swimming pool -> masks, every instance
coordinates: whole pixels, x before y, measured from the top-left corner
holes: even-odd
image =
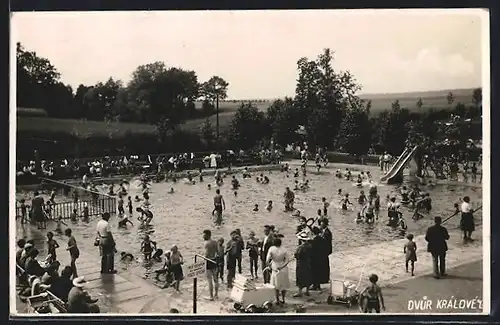
[[[204,182],[193,185],[188,185],[181,181],[176,183],[169,182],[152,184],[150,193],[151,211],[155,214],[150,226],[140,227],[136,224],[125,229],[117,229],[117,217],[113,215],[111,222],[118,249],[130,252],[136,256],[140,256],[140,244],[145,233],[149,234],[152,240],[157,241],[159,247],[166,251],[173,245],[177,245],[184,257],[189,259],[196,253],[203,253],[202,231],[211,228],[214,239],[223,238],[227,241],[232,230],[240,228],[246,241],[249,231],[255,231],[259,239],[263,237],[263,225],[272,224],[285,236],[284,245],[291,249],[295,248],[297,242],[295,235],[298,219],[283,211],[283,193],[286,186],[293,188],[295,179],[291,173],[288,178],[285,173],[277,171],[267,171],[262,173],[270,178],[270,183],[265,185],[256,182],[255,176],[261,172],[252,173],[252,178],[244,179],[237,173],[241,186],[236,197],[233,193],[229,174],[220,189],[226,203],[226,209],[223,215],[224,223],[219,227],[215,226],[211,215],[216,187],[212,177],[206,176]],[[386,226],[386,210],[381,210],[381,219],[373,225],[356,224],[354,220],[358,207],[356,203],[360,190],[368,191],[368,187],[361,189],[354,187],[351,181],[335,178],[333,169],[327,169],[318,174],[311,171],[307,177],[311,188],[305,192],[295,191],[295,207],[300,210],[305,217],[315,217],[317,209],[322,208],[321,198],[326,197],[332,204],[329,210],[330,228],[333,234],[334,252],[383,241],[387,241],[402,237],[401,232]],[[408,227],[407,233],[423,234],[428,227],[433,224],[433,216],[440,216],[446,218],[454,213],[453,203],[465,195],[470,196],[474,207],[481,205],[482,189],[468,186],[454,186],[438,185],[433,188],[426,188],[433,200],[433,211],[423,219],[414,222],[408,209],[402,208]],[[95,237],[95,224],[98,220],[92,220],[89,224],[81,222],[77,224],[68,223],[83,246],[91,247]],[[350,194],[355,210],[343,212],[337,208],[339,198],[337,194],[338,188]],[[383,203],[387,194],[396,193],[397,187],[390,185],[379,185],[378,190]],[[130,266],[139,274],[148,275],[150,269],[139,264]],[[445,224],[450,229],[458,227],[460,216],[456,216]],[[140,192],[139,187],[132,182],[129,195],[133,197]],[[268,200],[273,200],[274,208],[270,213],[265,208]],[[379,178],[375,168],[371,168],[375,180]],[[260,208],[257,213],[252,210],[256,203]],[[176,191],[171,194],[167,193],[172,186]],[[480,222],[480,211],[475,218]],[[211,190],[207,189],[207,184],[213,185]],[[140,204],[134,202],[134,210]],[[138,223],[134,215],[133,222]],[[243,254],[245,260],[248,254]]]

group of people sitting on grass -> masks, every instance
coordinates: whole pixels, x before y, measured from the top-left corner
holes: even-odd
[[[65,266],[60,272],[61,265],[56,256],[52,248],[58,245],[56,241],[48,236],[47,244],[50,252],[45,260],[39,260],[39,251],[35,246],[35,240],[18,239],[17,243],[16,262],[17,287],[19,296],[22,302],[26,302],[28,298],[49,292],[63,303],[63,310],[37,310],[38,313],[99,313],[101,309],[96,305],[97,299],[92,298],[84,288],[86,282],[83,276],[78,277],[73,267],[69,265]]]

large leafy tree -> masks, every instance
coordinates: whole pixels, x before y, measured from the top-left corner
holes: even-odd
[[[127,87],[127,107],[134,112],[141,122],[147,122],[155,124],[162,119],[168,119],[169,123],[178,124],[190,115],[190,111],[194,108],[194,102],[198,95],[199,86],[195,71],[189,71],[178,68],[167,68],[163,62],[155,62],[148,64],[139,66],[132,74],[132,78]]]
[[[20,43],[16,43],[16,50],[17,84],[17,107],[40,108],[45,109],[49,116],[58,117],[65,117],[73,115],[71,111],[73,96],[73,91],[71,87],[60,82],[60,74],[57,70],[47,58],[40,57],[36,52],[26,50]]]
[[[371,138],[372,130],[371,121],[367,109],[363,107],[356,107],[348,110],[345,115],[340,125],[340,129],[338,135],[338,146],[342,147],[346,152],[358,157],[366,154],[371,145]]]
[[[296,131],[301,122],[296,111],[293,99],[289,98],[287,98],[274,101],[267,110],[267,124],[269,127],[274,140],[278,144],[282,146],[296,142],[300,138]]]
[[[212,76],[209,80],[201,84],[200,91],[199,95],[205,100],[209,102],[214,106],[217,99],[222,100],[227,99],[227,92],[229,83],[221,77],[217,76]]]
[[[83,117],[92,120],[106,120],[119,119],[119,112],[115,111],[115,104],[118,94],[123,87],[121,81],[110,78],[104,83],[100,82],[93,86],[87,89],[83,97]],[[83,90],[84,87],[80,87],[76,90]]]
[[[347,110],[361,105],[361,100],[356,94],[361,88],[353,76],[349,71],[335,71],[332,66],[333,58],[333,53],[329,48],[324,50],[315,60],[310,60],[306,58],[302,58],[297,62],[299,74],[296,87],[295,105],[297,112],[297,122],[306,127],[308,141],[312,144],[331,147],[339,132],[341,120]]]
[[[216,139],[215,133],[211,121],[209,117],[207,117],[204,122],[200,128],[200,134],[199,132],[200,138],[205,142],[206,148],[211,149]]]
[[[229,134],[229,139],[235,148],[248,149],[257,145],[262,141],[264,137],[268,136],[267,132],[265,116],[264,113],[250,103],[245,103],[240,106],[231,122]]]

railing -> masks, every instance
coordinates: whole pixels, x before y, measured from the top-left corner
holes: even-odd
[[[77,202],[57,202],[51,205],[51,213],[47,214],[47,218],[50,220],[58,219],[60,216],[63,219],[70,219],[74,209],[76,209],[79,216],[83,213],[84,207],[87,206],[89,211],[89,216],[96,216],[106,212],[113,214],[117,212],[116,203],[116,198],[110,197],[101,197],[94,200],[80,200]],[[22,215],[21,207],[16,207],[16,215],[18,216]]]

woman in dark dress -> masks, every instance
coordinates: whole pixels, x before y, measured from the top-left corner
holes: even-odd
[[[302,297],[302,291],[305,287],[305,295],[309,297],[309,288],[312,283],[312,251],[311,238],[304,233],[299,233],[297,236],[301,244],[297,249],[294,255],[296,259],[296,284],[298,288],[298,293],[295,294],[294,297]]]
[[[329,261],[328,254],[327,245],[325,245],[325,241],[321,235],[321,231],[318,227],[313,227],[312,232],[314,236],[311,241],[312,247],[312,272],[314,273],[313,284],[312,290],[320,290],[320,284],[329,283],[330,278]]]

